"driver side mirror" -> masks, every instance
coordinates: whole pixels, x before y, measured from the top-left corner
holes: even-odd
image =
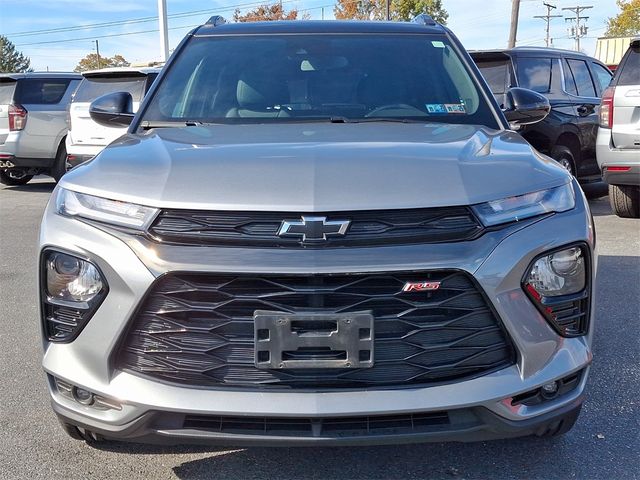
[[[98,124],[109,127],[120,127],[130,125],[134,117],[133,108],[133,100],[131,94],[127,92],[114,92],[97,98],[92,102],[89,108],[90,117]]]
[[[511,126],[518,126],[536,123],[544,119],[549,113],[551,109],[548,99],[542,95],[532,90],[518,87],[512,87],[506,92],[505,97],[503,113]]]

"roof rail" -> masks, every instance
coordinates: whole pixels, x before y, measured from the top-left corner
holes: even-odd
[[[437,22],[429,15],[424,13],[418,15],[414,17],[413,22],[418,23],[424,25],[433,26],[437,25]]]
[[[206,23],[206,25],[211,25],[215,27],[218,26],[226,24],[227,22],[224,17],[223,17],[219,15],[215,15],[210,17]]]

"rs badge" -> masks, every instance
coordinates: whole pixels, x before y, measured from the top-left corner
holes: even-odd
[[[441,282],[437,281],[425,281],[421,282],[406,282],[402,290],[404,292],[416,292],[431,291],[438,290],[440,286]]]

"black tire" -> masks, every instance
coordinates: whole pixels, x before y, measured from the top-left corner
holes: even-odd
[[[571,151],[567,146],[558,145],[553,148],[550,156],[558,163],[570,173],[575,177],[576,175],[576,170],[574,157]]]
[[[580,406],[572,410],[563,417],[549,425],[542,431],[537,433],[537,437],[548,438],[562,436],[571,430],[575,424],[581,412],[582,404]]]
[[[50,176],[54,178],[57,183],[68,170],[67,165],[67,155],[64,137],[59,146],[57,151],[55,160],[50,172]]]
[[[17,170],[0,171],[0,183],[4,185],[11,186],[18,186],[27,184],[33,177],[32,175],[21,174],[21,171],[16,169]]]
[[[612,210],[614,211],[617,216],[624,218],[640,218],[640,187],[636,186],[622,185],[609,185],[609,198]]]

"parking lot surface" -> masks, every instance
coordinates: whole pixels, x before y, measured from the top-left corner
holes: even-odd
[[[36,281],[38,227],[43,210],[54,185],[49,178],[41,177],[24,186],[0,188],[0,423],[0,478],[116,478],[325,479],[387,478],[472,479],[640,479],[640,220],[621,219],[612,215],[606,196],[590,201],[596,224],[599,255],[594,361],[587,391],[588,397],[577,425],[564,437],[553,439],[528,438],[467,444],[458,443],[346,448],[277,448],[226,449],[207,447],[163,447],[105,443],[94,448],[65,436],[50,408],[40,363],[41,357]],[[593,193],[606,193],[597,187]]]

